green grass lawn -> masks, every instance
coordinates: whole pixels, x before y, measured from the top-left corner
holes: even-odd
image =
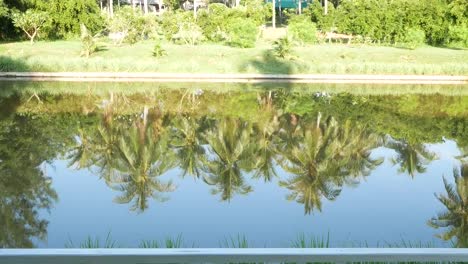
[[[215,44],[205,44],[197,46],[188,46],[163,43],[163,47],[167,52],[167,56],[160,58],[152,57],[154,42],[146,41],[131,45],[125,44],[118,46],[107,43],[101,43],[102,50],[94,54],[89,58],[80,57],[81,45],[80,41],[57,41],[51,42],[41,41],[31,45],[27,42],[17,42],[0,44],[0,71],[42,71],[59,72],[63,71],[150,72],[181,73],[281,73],[285,74],[302,73],[324,73],[403,74],[435,74],[468,75],[468,50],[462,50],[439,48],[426,46],[415,50],[402,49],[393,47],[335,44],[326,44],[295,47],[294,51],[296,59],[292,60],[277,59],[271,53],[271,44],[263,40],[258,43],[256,48],[246,49],[236,48]]]

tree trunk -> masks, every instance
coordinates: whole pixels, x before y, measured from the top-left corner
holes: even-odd
[[[148,0],[144,0],[144,14],[147,15],[148,13]]]
[[[276,0],[272,0],[272,27],[275,28],[276,28]]]
[[[302,0],[299,0],[298,5],[298,10],[300,16],[302,13]]]
[[[132,8],[135,9],[135,0],[132,0]]]
[[[324,14],[327,15],[328,13],[328,1],[326,0],[324,2]]]
[[[109,13],[110,17],[113,17],[113,12],[114,14],[113,9],[113,0],[108,0],[108,5]]]

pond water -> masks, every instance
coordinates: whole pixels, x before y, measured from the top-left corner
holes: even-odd
[[[160,241],[180,237],[184,247],[226,247],[245,240],[250,247],[290,247],[303,236],[307,240],[328,240],[333,247],[416,245],[444,247],[468,247],[468,124],[468,86],[298,85],[160,84],[56,83],[2,82],[0,93],[0,247],[79,247],[88,239],[98,239],[102,247],[107,239],[119,247],[137,247],[144,241]]]

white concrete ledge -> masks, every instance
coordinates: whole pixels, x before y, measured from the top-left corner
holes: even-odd
[[[115,249],[0,249],[0,264],[45,264],[73,264],[78,263],[120,264],[179,263],[246,263],[259,262],[288,263],[327,262],[331,263],[362,262],[440,262],[468,262],[468,249],[414,248],[338,248],[316,249],[278,248],[262,248],[234,249],[224,248],[190,249]]]
[[[296,74],[292,75],[280,74],[209,74],[167,73],[144,73],[122,72],[0,72],[0,80],[18,80],[41,81],[63,81],[122,82],[225,82],[248,83],[280,82],[291,83],[378,83],[411,84],[468,84],[468,76],[426,75],[357,75],[351,74],[347,75],[339,74]]]

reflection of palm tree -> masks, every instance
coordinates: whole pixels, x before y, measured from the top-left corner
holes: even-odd
[[[294,175],[291,179],[279,183],[293,192],[287,198],[304,204],[306,213],[310,213],[315,208],[321,211],[321,201],[322,197],[333,201],[339,195],[344,184],[354,184],[353,179],[358,176],[366,176],[377,166],[382,163],[381,159],[370,159],[370,151],[377,145],[378,139],[375,135],[370,134],[367,130],[350,122],[346,122],[342,127],[331,117],[322,123],[320,113],[315,125],[303,130],[303,137],[286,152],[282,167]]]
[[[170,145],[175,146],[180,168],[183,170],[183,176],[189,174],[197,177],[200,175],[203,162],[205,158],[205,150],[201,144],[199,135],[203,132],[199,123],[194,119],[189,117],[184,119],[184,117],[174,121],[175,132]]]
[[[274,161],[278,150],[277,141],[277,133],[279,129],[279,123],[276,116],[271,120],[273,121],[261,122],[256,126],[255,137],[256,142],[254,145],[253,156],[252,154],[253,162],[253,168],[255,168],[254,178],[262,178],[266,181],[271,181],[273,177],[277,175],[274,166]]]
[[[205,169],[206,175],[204,180],[209,184],[216,186],[213,194],[221,193],[221,200],[230,200],[235,193],[246,194],[253,190],[249,185],[245,184],[242,175],[242,170],[250,167],[250,158],[248,155],[250,152],[250,142],[251,128],[246,122],[230,119],[224,119],[217,124],[216,128],[209,131],[206,135],[206,139],[211,148],[210,149],[213,159],[205,161]]]
[[[115,174],[110,181],[113,188],[125,193],[114,200],[119,203],[129,203],[134,200],[134,204],[131,209],[143,211],[148,207],[147,198],[152,197],[161,201],[166,200],[160,193],[173,191],[174,187],[171,182],[163,183],[157,178],[174,166],[174,162],[173,156],[168,147],[168,137],[167,133],[163,133],[153,126],[150,126],[147,121],[147,111],[145,111],[142,120],[137,122],[129,129],[122,131],[118,145],[118,156],[115,162]]]
[[[460,172],[454,169],[455,186],[451,184],[444,178],[444,183],[447,194],[448,195],[436,194],[437,199],[446,207],[447,211],[439,214],[428,221],[429,225],[435,228],[447,228],[449,229],[445,232],[437,236],[444,240],[451,240],[452,238],[456,238],[456,247],[468,247],[468,164],[466,163],[461,166]]]
[[[391,159],[393,164],[398,164],[400,167],[398,171],[401,173],[407,173],[412,177],[414,177],[416,173],[424,173],[428,164],[436,158],[435,154],[426,149],[425,145],[419,144],[412,144],[408,142],[404,141],[400,141],[394,140],[390,138],[386,143],[386,146],[391,149],[395,150],[397,154],[396,158]]]
[[[306,213],[310,213],[315,208],[321,211],[321,200],[322,196],[330,200],[334,200],[339,194],[341,190],[330,181],[330,177],[334,177],[340,173],[339,168],[330,162],[333,158],[334,152],[334,140],[337,136],[338,131],[335,119],[330,119],[324,124],[320,124],[320,118],[317,118],[317,125],[305,130],[303,136],[303,142],[293,147],[285,154],[286,158],[281,164],[284,170],[295,175],[287,181],[281,181],[280,185],[291,190],[293,192],[288,196],[288,200],[295,200],[300,203],[304,204]]]

